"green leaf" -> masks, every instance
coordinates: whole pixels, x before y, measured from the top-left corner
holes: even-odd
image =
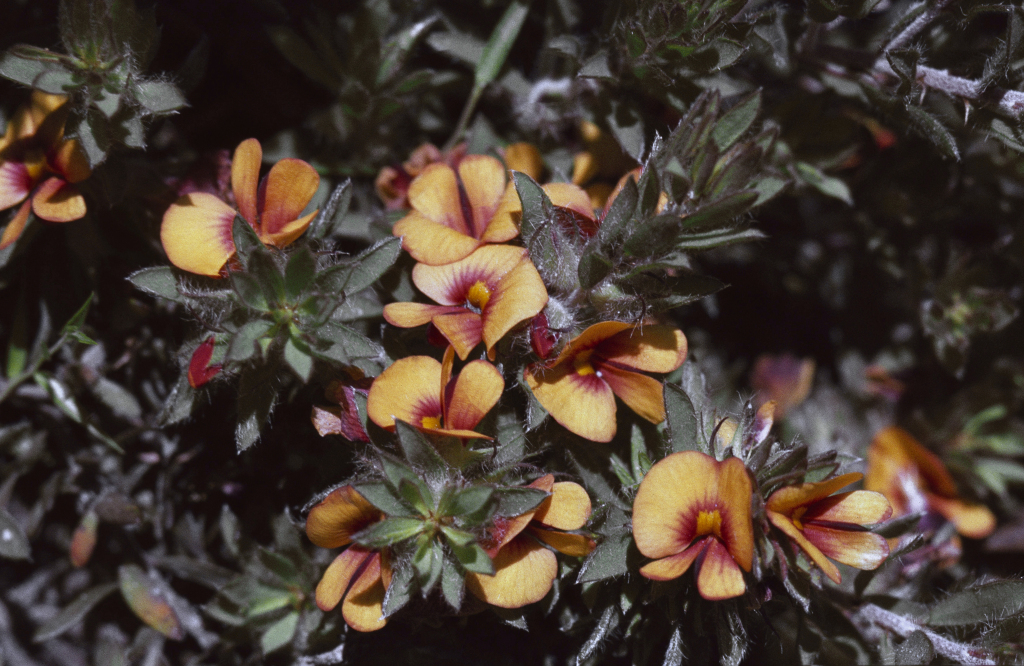
[[[413,572],[412,567],[405,566],[396,568],[394,572],[391,584],[387,589],[382,607],[382,615],[387,618],[391,616],[403,607],[410,601],[413,588],[412,581]]]
[[[112,144],[107,119],[99,113],[89,111],[84,119],[79,120],[68,134],[77,137],[86,155],[91,167],[95,168],[104,161]]]
[[[301,247],[292,253],[286,266],[284,278],[285,284],[285,294],[288,302],[294,302],[308,289],[312,286],[316,271],[316,258],[308,247]]]
[[[96,292],[92,292],[86,300],[64,326],[61,331],[62,335],[73,335],[78,332],[84,323]]]
[[[352,359],[378,358],[382,356],[382,349],[375,343],[356,331],[337,322],[328,322],[316,330],[316,334],[321,340],[332,343],[331,347],[324,352],[329,357],[347,365],[352,363]]]
[[[307,77],[328,89],[332,94],[337,93],[341,83],[340,76],[324,64],[324,60],[293,30],[285,26],[267,26],[267,32],[274,45],[287,61],[304,73]]]
[[[27,536],[22,528],[5,508],[0,507],[0,556],[9,559],[30,559],[30,548]]]
[[[170,113],[188,105],[183,93],[171,81],[153,80],[146,80],[138,84],[135,89],[135,99],[151,114],[160,115]]]
[[[450,557],[445,556],[442,563],[441,586],[442,596],[451,608],[457,611],[460,610],[464,594],[464,577],[458,566],[452,561]]]
[[[737,243],[763,239],[765,234],[755,229],[730,230],[732,229],[699,234],[685,235],[676,243],[676,248],[680,250],[697,251],[704,251]]]
[[[29,87],[33,87],[36,79],[46,72],[53,69],[64,69],[57,54],[35,47],[15,46],[0,55],[0,76]]]
[[[551,219],[553,208],[551,201],[541,187],[528,175],[514,170],[511,175],[520,198],[523,211],[521,221],[521,236],[527,241],[528,247],[534,234],[544,226]]]
[[[631,229],[623,245],[623,252],[627,257],[645,258],[653,256],[673,247],[684,222],[675,214],[663,214],[650,217],[641,218]]]
[[[496,490],[497,502],[496,515],[507,517],[514,517],[522,515],[534,509],[548,497],[549,493],[536,488],[520,487],[509,487]]]
[[[179,292],[177,286],[177,278],[172,268],[168,266],[160,266],[138,270],[127,278],[137,288],[148,293],[175,302],[182,303],[186,300]]]
[[[10,328],[6,364],[6,377],[10,380],[14,380],[20,376],[29,363],[27,309],[23,292],[18,301],[13,323]],[[45,314],[45,308],[41,311]]]
[[[447,540],[457,546],[465,546],[476,541],[476,537],[471,533],[456,529],[446,526],[442,526],[441,529]]]
[[[272,305],[278,306],[285,304],[285,285],[284,278],[270,251],[264,248],[260,248],[251,253],[247,264],[248,274],[256,280],[260,287],[267,302]]]
[[[482,90],[498,76],[519,33],[524,23],[528,13],[529,1],[515,0],[508,7],[495,27],[476,64],[474,75],[474,88],[473,95],[477,97]]]
[[[257,319],[245,323],[230,339],[225,357],[225,361],[246,361],[258,353],[258,347],[257,342],[267,334],[274,326],[271,322],[261,319]]]
[[[610,274],[613,269],[612,261],[595,249],[581,256],[578,268],[578,274],[580,287],[584,289],[591,289],[599,283]]]
[[[437,451],[433,445],[419,430],[400,420],[396,420],[395,424],[400,446],[409,463],[424,470],[427,474],[441,476],[446,474],[448,468],[447,464]]]
[[[270,306],[264,291],[259,282],[256,278],[249,274],[241,272],[233,272],[231,275],[231,284],[240,301],[248,307],[261,312],[270,312]]]
[[[305,235],[310,239],[319,240],[330,236],[340,228],[350,208],[352,197],[351,179],[349,179],[334,188],[327,202],[321,209],[310,225]]]
[[[385,272],[394,265],[401,251],[401,239],[396,237],[390,237],[379,242],[361,253],[351,261],[351,271],[346,280],[343,289],[346,294],[354,294],[376,283]]]
[[[692,402],[686,393],[681,387],[671,383],[666,383],[664,389],[664,399],[666,414],[666,431],[672,446],[673,452],[693,450],[709,453],[706,449],[706,445],[700,440],[698,419]]]
[[[618,247],[636,208],[639,197],[636,181],[632,178],[627,178],[620,192],[605,215],[598,232],[598,237],[602,247],[609,251],[614,251]]]
[[[176,613],[167,600],[158,581],[151,578],[136,564],[128,564],[118,567],[118,576],[122,595],[133,612],[149,626],[173,640],[182,640],[186,636]]]
[[[236,214],[232,224],[232,237],[237,257],[244,267],[248,267],[250,255],[257,249],[263,249],[264,245],[250,224],[240,215]]]
[[[490,558],[484,550],[478,543],[473,543],[462,547],[449,541],[449,546],[452,552],[461,565],[468,571],[488,575],[494,575],[495,571],[493,563]]]
[[[712,132],[712,137],[719,149],[723,152],[733,145],[751,126],[759,113],[761,101],[761,94],[759,89],[742,99],[719,119]]]
[[[80,76],[72,70],[67,68],[62,64],[48,67],[37,76],[32,83],[32,87],[50,94],[62,94],[66,95],[82,87],[83,82]]]
[[[812,165],[805,162],[796,162],[796,172],[802,180],[812,186],[823,194],[840,200],[849,205],[853,205],[852,195],[846,183],[840,179],[826,175],[820,170]]]
[[[117,583],[106,583],[92,588],[80,594],[67,606],[40,626],[36,631],[33,637],[33,642],[39,643],[56,637],[80,623],[92,608],[118,588]]]
[[[389,516],[411,516],[415,513],[403,502],[402,498],[385,483],[374,482],[358,484],[353,487],[371,504]]]
[[[421,485],[407,479],[402,479],[398,485],[398,493],[404,502],[415,510],[415,512],[423,516],[429,515],[433,507],[431,502],[432,498],[428,492],[426,498],[421,491]]]
[[[277,395],[274,385],[275,373],[273,368],[265,364],[244,367],[241,373],[238,389],[238,421],[235,431],[236,446],[239,451],[243,451],[255,443],[259,438],[261,429],[268,419]]]
[[[916,130],[940,149],[943,154],[956,160],[960,161],[960,153],[953,135],[940,121],[923,109],[914,105],[908,105],[907,110],[912,124]]]
[[[895,664],[900,665],[909,665],[930,664],[936,656],[936,652],[929,638],[923,631],[917,630],[908,635],[901,643],[895,646]]]
[[[576,583],[581,584],[598,581],[628,573],[627,556],[632,539],[630,533],[626,533],[606,536],[597,546],[584,562],[577,577]]]
[[[692,232],[710,228],[716,228],[726,226],[736,218],[744,214],[752,208],[759,196],[756,191],[744,191],[734,193],[707,205],[703,205],[694,212],[682,218],[682,226],[684,230]]]
[[[411,538],[425,531],[429,527],[429,523],[418,518],[396,517],[391,517],[373,524],[357,533],[352,537],[355,542],[372,549],[378,549],[394,545]]]
[[[298,611],[292,611],[270,626],[262,635],[260,641],[261,648],[264,655],[269,654],[283,647],[291,642],[297,628],[300,615]]]
[[[275,575],[281,582],[287,585],[297,585],[301,583],[299,572],[296,566],[289,558],[259,546],[256,551],[257,560],[269,571]]]
[[[299,341],[290,336],[285,343],[283,353],[285,361],[288,365],[304,383],[309,381],[313,367],[313,359],[308,348],[303,342]]]
[[[473,515],[485,509],[488,505],[494,493],[494,488],[487,486],[471,486],[460,491],[454,496],[449,515],[454,516],[462,516]]]
[[[941,627],[958,626],[967,626],[992,622],[1024,611],[1024,580],[1004,580],[985,584],[955,593],[935,603],[930,610],[928,624]]]

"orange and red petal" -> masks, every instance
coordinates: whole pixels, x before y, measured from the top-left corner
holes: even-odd
[[[161,241],[171,263],[184,270],[202,275],[217,276],[222,267],[235,251],[232,236],[232,225],[236,213],[231,207],[213,195],[196,192],[183,197],[169,207],[163,218],[161,229]]]
[[[536,181],[540,180],[544,171],[544,161],[538,149],[532,144],[524,142],[510,144],[504,150],[504,159],[506,167],[511,171],[518,171],[526,174]]]
[[[655,424],[662,422],[665,418],[663,391],[663,384],[648,376],[606,364],[595,363],[594,367],[602,378],[616,395],[628,406],[641,417]]]
[[[849,473],[821,482],[809,482],[785,487],[778,490],[769,497],[765,505],[767,509],[789,516],[797,507],[810,505],[818,500],[829,496],[838,490],[861,479],[863,475],[856,473]]]
[[[608,384],[595,374],[581,375],[576,372],[571,364],[563,364],[541,374],[535,374],[528,368],[524,377],[534,396],[558,423],[572,432],[591,441],[609,442],[614,436],[617,430],[615,396]]]
[[[315,598],[317,605],[321,610],[329,611],[335,608],[349,590],[354,578],[366,570],[374,558],[379,559],[379,554],[354,544],[342,552],[334,559],[325,571],[315,591]]]
[[[342,615],[347,624],[356,631],[367,632],[379,630],[386,625],[387,620],[383,615],[383,603],[386,592],[386,588],[378,570],[376,577],[369,573],[364,573],[358,580],[368,580],[370,585],[357,593],[354,585],[352,590],[346,595],[342,607]]]
[[[9,222],[0,236],[0,250],[5,249],[16,241],[22,234],[27,224],[31,210],[31,201],[29,200],[24,202]]]
[[[426,356],[412,356],[398,360],[382,372],[373,382],[367,398],[367,414],[372,421],[382,428],[394,428],[396,418],[417,427],[423,425],[423,417],[441,417],[439,389],[442,365],[434,359]]]
[[[486,155],[468,155],[458,164],[458,171],[473,220],[466,220],[470,235],[476,238],[482,238],[484,232],[498,207],[506,188],[505,168],[498,159]]]
[[[288,224],[298,219],[315,194],[319,185],[319,175],[313,167],[304,161],[293,158],[286,158],[277,162],[269,171],[261,195],[262,209],[260,210],[261,236],[271,236],[281,233]]]
[[[67,222],[80,219],[86,215],[86,203],[84,198],[75,186],[58,177],[51,177],[42,183],[37,189],[32,198],[32,209],[38,218],[52,222]]]
[[[531,261],[524,258],[502,277],[482,313],[483,321],[482,337],[490,353],[506,333],[519,323],[535,316],[542,311],[548,300],[548,294],[541,276]],[[500,248],[504,246],[488,246],[480,250],[490,247]]]
[[[664,373],[677,369],[684,362],[687,352],[687,340],[680,330],[670,326],[654,325],[646,326],[642,325],[618,332],[600,343],[596,352],[606,359],[625,367],[640,371]]]
[[[396,223],[392,231],[393,235],[402,237],[403,248],[417,261],[430,266],[440,266],[464,259],[481,245],[481,241],[439,222],[432,220],[424,214],[414,210]]]
[[[303,217],[294,220],[285,224],[275,233],[261,234],[259,236],[262,242],[266,245],[277,247],[286,247],[296,240],[304,233],[318,213],[315,209],[314,211]]]
[[[467,590],[487,603],[504,608],[518,608],[541,600],[550,591],[558,571],[557,556],[532,539],[521,537],[506,543],[493,559],[496,572],[494,576],[472,573],[467,574],[465,581]]]
[[[446,401],[445,427],[455,429],[472,430],[497,403],[504,389],[504,381],[499,371],[491,364],[482,360],[475,360],[466,365],[456,377],[450,399]]]
[[[892,514],[892,507],[883,494],[871,491],[853,491],[820,499],[811,504],[802,518],[803,522],[819,521],[833,523],[844,523],[858,525],[872,525],[888,519]]]
[[[697,578],[698,591],[703,598],[709,600],[722,600],[736,597],[742,595],[746,589],[745,583],[741,569],[728,550],[718,539],[709,538],[709,543],[699,567]]]
[[[803,534],[807,540],[816,547],[828,558],[855,568],[865,570],[875,569],[882,564],[889,554],[889,546],[886,538],[872,532],[843,530],[835,529],[814,524],[804,524]]]
[[[596,546],[596,542],[587,536],[533,527],[530,531],[532,535],[560,553],[575,557],[584,557],[590,554]]]
[[[26,165],[22,162],[6,161],[0,161],[0,210],[13,207],[27,198],[33,186],[32,178]]]
[[[592,510],[591,500],[583,487],[573,482],[559,482],[553,484],[550,489],[551,495],[540,504],[536,510],[534,520],[548,527],[560,530],[576,530],[582,528],[589,518]]]
[[[919,443],[910,433],[900,427],[887,427],[876,435],[869,450],[869,465],[865,488],[886,492],[875,486],[884,484],[883,477],[895,477],[895,471],[903,467],[914,466],[928,485],[928,489],[946,497],[956,497],[957,491],[955,483],[939,457]]]
[[[91,168],[86,153],[77,140],[69,140],[62,142],[48,160],[50,168],[63,177],[63,179],[73,184],[83,181],[91,175]]]
[[[635,328],[632,324],[624,322],[609,321],[595,324],[589,327],[575,338],[568,342],[556,359],[556,365],[562,363],[575,357],[579,352],[596,347],[602,342],[623,331]]]
[[[428,219],[469,237],[476,238],[463,216],[462,205],[456,173],[450,166],[440,163],[435,163],[427,166],[410,184],[408,196],[411,207]]]
[[[519,228],[522,213],[521,202],[513,183],[509,182],[480,240],[486,243],[503,243],[515,238],[519,233]]]
[[[482,341],[483,323],[481,316],[466,309],[460,309],[460,311],[436,315],[430,320],[433,324],[455,350],[461,360],[465,360],[473,349]]]
[[[841,575],[835,564],[828,559],[820,549],[809,541],[788,516],[769,510],[766,514],[770,522],[788,536],[790,540],[801,548],[809,560],[816,565],[835,583],[841,583]]]
[[[444,306],[407,302],[387,304],[384,308],[383,314],[386,321],[392,325],[404,328],[411,328],[429,323],[435,316],[447,314],[456,314],[466,311],[462,308],[449,306]]]
[[[422,262],[413,268],[412,275],[413,282],[420,291],[439,304],[454,306],[465,306],[472,287],[481,282],[491,294],[492,299],[499,288],[501,279],[520,264],[526,255],[526,249],[517,247],[497,245],[487,245],[479,248],[460,260],[443,265],[428,265]]]
[[[960,534],[967,537],[977,539],[985,538],[994,531],[996,524],[995,516],[988,508],[981,504],[971,503],[958,499],[943,498],[929,493],[928,497],[929,505],[954,525]]]
[[[653,561],[640,568],[641,575],[652,580],[661,581],[673,580],[684,574],[707,546],[707,540],[703,540],[696,543],[679,553]]]
[[[306,521],[306,533],[311,542],[323,548],[336,548],[350,543],[352,535],[380,519],[383,514],[361,496],[352,486],[344,486],[331,492],[319,503],[311,509]]]
[[[259,141],[254,138],[250,138],[239,144],[235,151],[232,159],[231,174],[232,190],[239,210],[243,218],[256,228],[258,221],[258,194],[259,174],[262,163],[262,150]]]
[[[550,183],[541,187],[555,206],[569,209],[582,216],[596,222],[589,195],[580,187],[571,183]]]

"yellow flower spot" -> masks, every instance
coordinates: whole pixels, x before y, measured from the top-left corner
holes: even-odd
[[[595,374],[595,370],[589,360],[593,350],[585,350],[576,355],[576,356],[573,360],[574,368],[577,374],[583,376]]]
[[[421,426],[425,428],[437,429],[441,427],[441,416],[440,415],[436,416],[424,416],[421,420]]]
[[[44,152],[37,148],[30,148],[26,153],[24,159],[24,164],[27,170],[30,180],[34,183],[39,181],[42,177],[46,169],[46,157]]]
[[[800,506],[796,508],[791,516],[791,519],[796,528],[802,531],[804,528],[802,521],[802,517],[807,510],[807,506]]]
[[[481,311],[485,308],[491,296],[491,291],[483,281],[476,281],[470,288],[467,296],[467,300],[470,305]]]
[[[698,515],[697,520],[696,537],[699,537],[711,534],[721,539],[722,516],[718,510],[706,511],[701,510]]]

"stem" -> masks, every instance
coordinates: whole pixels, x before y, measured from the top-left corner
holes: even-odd
[[[887,610],[873,604],[867,604],[858,611],[858,615],[866,621],[905,637],[917,631],[923,632],[932,644],[936,652],[961,664],[972,666],[984,666],[997,664],[995,660],[991,658],[989,651],[969,644],[956,642],[938,634],[909,618]]]
[[[48,348],[46,352],[34,360],[29,367],[24,370],[16,377],[7,382],[0,393],[0,403],[3,403],[14,391],[17,387],[35,374],[43,363],[59,350],[66,342],[67,334],[62,334],[55,343]]]
[[[466,131],[469,121],[482,93],[482,88],[475,86],[462,111],[455,130],[442,149],[443,152],[448,152],[456,145]]]

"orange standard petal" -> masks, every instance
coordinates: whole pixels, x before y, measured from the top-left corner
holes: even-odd
[[[671,454],[654,465],[640,484],[633,506],[633,536],[641,553],[655,560],[681,553],[690,546],[694,539],[710,535],[721,541],[732,559],[747,572],[751,569],[753,556],[753,531],[751,515],[752,483],[741,460],[733,457],[721,462],[695,450]]]
[[[466,222],[470,235],[478,239],[482,238],[493,217],[506,190],[506,176],[504,166],[495,158],[485,155],[468,155],[458,164],[458,172],[468,205],[469,217]]]
[[[518,171],[526,174],[536,181],[540,180],[543,175],[545,167],[543,158],[534,144],[523,142],[511,144],[504,149],[504,159],[506,167],[510,170]]]
[[[638,415],[652,423],[660,423],[665,420],[665,413],[662,383],[648,376],[619,368],[613,365],[599,362],[595,357],[593,365],[596,374],[606,382],[613,392],[617,396]]]
[[[32,198],[32,209],[38,218],[52,222],[67,222],[80,219],[86,215],[86,204],[84,198],[77,188],[60,178],[52,177],[42,183],[38,188]]]
[[[22,234],[27,224],[31,210],[31,200],[24,202],[5,228],[0,238],[0,250],[4,250],[16,241]]]
[[[259,217],[257,199],[257,193],[259,181],[259,174],[262,162],[262,150],[259,141],[254,138],[250,138],[239,144],[234,153],[231,168],[231,178],[232,188],[238,208],[242,216],[254,229],[258,229]]]
[[[547,371],[528,367],[524,373],[524,378],[536,399],[558,423],[575,434],[595,442],[610,442],[616,432],[616,406],[614,393],[605,381],[592,372],[583,374],[577,372],[572,363],[562,363]]]
[[[687,341],[681,330],[668,326],[656,325],[642,326],[621,331],[600,342],[596,351],[602,358],[626,368],[639,371],[663,373],[671,372],[681,366],[687,355]]]
[[[412,356],[398,360],[381,373],[373,382],[367,398],[367,413],[369,418],[380,427],[393,430],[396,418],[416,427],[437,428],[441,426],[442,416],[439,390],[442,368],[439,362],[427,356]]]
[[[286,230],[289,225],[299,219],[302,212],[312,199],[318,188],[320,179],[319,175],[311,165],[299,159],[287,158],[279,161],[273,166],[267,176],[260,199],[262,206],[259,212],[261,238],[274,236]],[[308,227],[315,212],[306,216],[303,228]]]
[[[387,620],[383,616],[383,601],[387,590],[382,575],[382,557],[380,553],[374,553],[352,582],[342,604],[342,616],[351,628],[361,632],[375,631],[385,626]]]
[[[466,365],[456,377],[450,389],[450,396],[445,401],[444,424],[446,428],[461,430],[473,430],[484,417],[497,403],[504,389],[504,380],[496,368],[485,360],[475,360]]]
[[[231,207],[213,195],[196,192],[183,197],[169,207],[163,218],[161,226],[161,241],[170,262],[181,269],[201,275],[216,276],[235,250],[232,237],[232,226],[236,212]]]
[[[577,530],[583,527],[589,519],[592,509],[591,501],[585,489],[581,486],[573,482],[560,482],[553,483],[549,491],[552,495],[544,500],[536,509],[533,520],[547,527],[562,530]]]
[[[74,184],[83,181],[91,175],[91,168],[84,150],[78,140],[69,140],[61,142],[48,161],[49,167],[67,181]]]
[[[495,575],[491,576],[470,572],[465,579],[466,588],[470,593],[489,604],[503,608],[518,608],[542,600],[551,589],[558,570],[558,564],[556,556],[532,538],[520,536],[507,543],[494,557]]]
[[[323,548],[336,548],[349,544],[352,535],[382,518],[382,512],[367,501],[351,486],[346,485],[333,491],[311,509],[306,521],[306,533],[311,542]]]

